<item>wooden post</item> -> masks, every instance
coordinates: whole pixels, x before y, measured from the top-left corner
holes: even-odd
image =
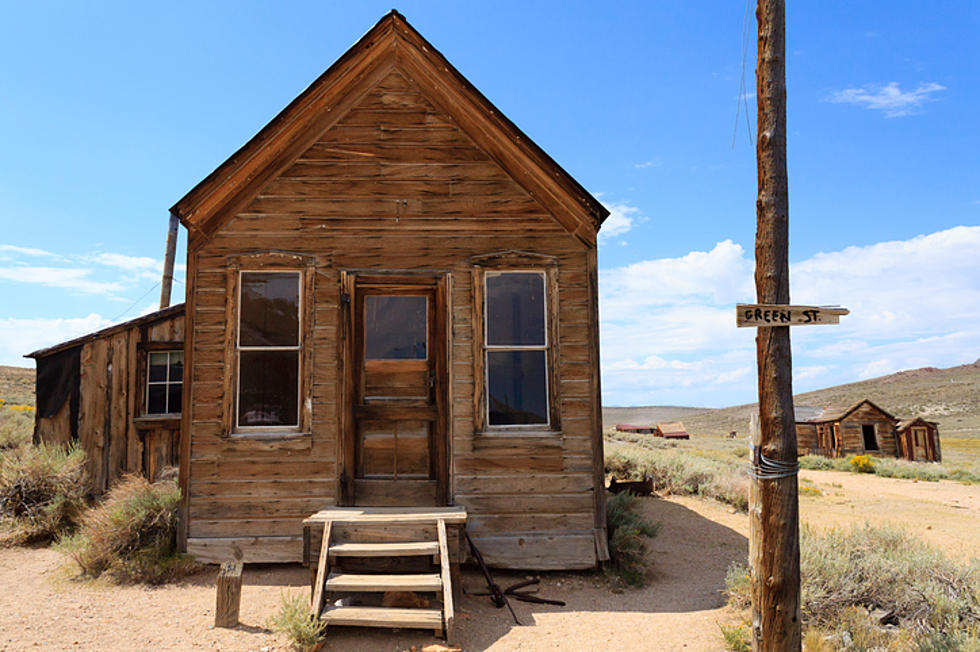
[[[788,241],[788,189],[786,155],[785,15],[784,0],[759,0],[757,7],[758,36],[757,91],[758,117],[757,158],[758,184],[755,282],[758,302],[762,304],[789,304]],[[753,479],[750,493],[750,560],[752,583],[753,648],[760,651],[801,650],[798,496],[797,475],[791,472],[784,477]],[[797,451],[793,405],[790,330],[788,325],[757,329],[757,343],[760,425],[754,462],[765,459],[792,465],[796,463]]]
[[[177,239],[179,222],[176,214],[171,213],[170,218],[167,238],[161,289],[160,309],[166,308],[170,305]]]
[[[215,627],[234,628],[239,624],[239,617],[243,563],[239,561],[222,563],[217,582],[217,587],[215,617]]]

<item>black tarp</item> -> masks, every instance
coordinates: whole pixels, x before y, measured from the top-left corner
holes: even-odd
[[[78,420],[80,389],[80,361],[81,345],[44,357],[39,357],[36,361],[36,403],[38,419],[53,417],[62,407],[66,400],[70,400],[69,415],[72,441],[78,440]]]

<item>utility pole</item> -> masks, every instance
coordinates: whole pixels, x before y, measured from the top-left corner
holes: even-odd
[[[163,273],[161,284],[161,290],[160,309],[168,308],[170,304],[173,277],[179,222],[176,214],[171,213],[169,220],[168,233],[166,244]]]
[[[760,430],[754,442],[750,499],[750,559],[752,586],[752,626],[754,651],[780,651],[801,650],[799,525],[798,520],[797,447],[793,406],[790,325],[759,328],[756,337],[758,367]],[[788,189],[786,155],[785,0],[758,0],[756,15],[758,22],[757,98],[758,111],[757,156],[758,190],[755,282],[758,304],[789,304],[788,233]]]

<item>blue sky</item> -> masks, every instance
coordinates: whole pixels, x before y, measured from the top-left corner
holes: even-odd
[[[398,9],[492,101],[614,212],[601,237],[603,387],[606,404],[672,404],[718,406],[755,399],[753,331],[734,328],[734,303],[753,300],[755,20],[749,14],[744,105],[738,111],[746,5],[740,2],[675,2],[617,3],[400,3]],[[7,3],[0,40],[0,364],[27,364],[22,353],[146,311],[156,302],[168,207],[246,141],[392,7],[390,2],[192,3]],[[794,329],[795,389],[802,391],[917,366],[950,366],[980,358],[980,189],[980,47],[980,3],[948,1],[930,9],[916,2],[873,3],[791,3],[787,22],[792,297],[796,302],[839,303],[853,310],[838,327]]]

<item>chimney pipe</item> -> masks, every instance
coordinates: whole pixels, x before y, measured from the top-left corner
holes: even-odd
[[[176,213],[171,211],[168,231],[161,289],[160,309],[168,308],[170,304],[178,231],[179,221]]]

